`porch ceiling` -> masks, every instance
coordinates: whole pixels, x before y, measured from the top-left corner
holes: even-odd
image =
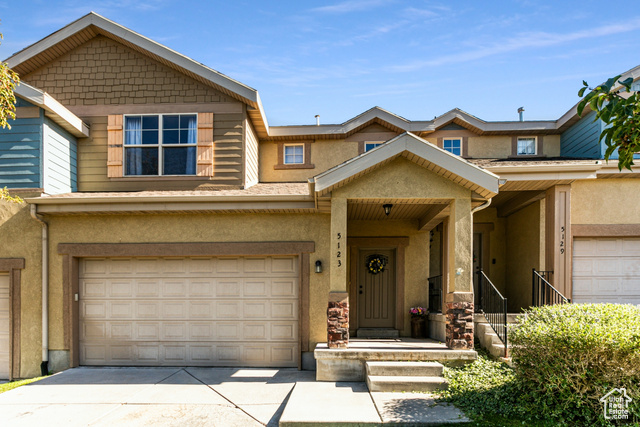
[[[348,220],[374,220],[378,221],[391,220],[404,220],[417,221],[419,230],[425,229],[429,230],[441,222],[441,221],[450,214],[449,201],[441,199],[423,199],[417,200],[395,199],[359,199],[357,200],[348,200],[347,207],[347,216]],[[384,213],[383,204],[393,204],[389,217]]]
[[[497,196],[492,199],[492,204],[491,206],[497,209],[497,213],[499,217],[506,217],[544,198],[546,193],[546,190],[529,190],[527,191],[501,191]]]

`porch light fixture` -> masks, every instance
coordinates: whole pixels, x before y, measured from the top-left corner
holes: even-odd
[[[391,211],[391,208],[394,206],[391,204],[384,204],[383,207],[384,211],[386,216],[389,216]]]
[[[322,262],[319,260],[318,259],[315,263],[315,272],[318,273],[322,273]]]

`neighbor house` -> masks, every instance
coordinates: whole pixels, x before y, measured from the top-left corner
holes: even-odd
[[[488,309],[480,294],[494,289],[506,297],[510,313],[534,304],[534,269],[563,296],[576,302],[607,301],[640,303],[640,198],[640,175],[603,162],[599,141],[590,139],[597,132],[590,118],[578,118],[575,107],[558,120],[487,122],[457,109],[427,121],[410,121],[376,107],[338,125],[270,126],[257,91],[98,15],[91,13],[5,60],[21,77],[17,119],[0,133],[0,184],[25,197],[27,204],[0,204],[0,377],[30,377],[45,369],[59,370],[81,365],[134,366],[313,366],[313,350],[319,342],[348,347],[349,336],[407,336],[410,332],[409,307],[420,305],[432,307],[432,335],[453,348],[473,348],[473,310]]]

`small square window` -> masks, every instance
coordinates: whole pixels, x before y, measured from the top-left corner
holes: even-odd
[[[455,155],[461,156],[462,152],[462,143],[461,139],[457,138],[453,139],[443,139],[443,149]]]
[[[383,144],[381,143],[383,142],[365,142],[365,152],[367,152]]]
[[[536,137],[527,137],[525,138],[517,138],[517,155],[536,155]]]
[[[302,143],[297,145],[284,145],[284,164],[304,164],[304,146]]]

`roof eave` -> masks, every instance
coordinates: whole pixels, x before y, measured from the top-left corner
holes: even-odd
[[[82,138],[89,136],[89,126],[64,106],[47,93],[25,83],[21,83],[15,90],[16,95],[44,109],[45,114],[66,130],[76,137]]]

